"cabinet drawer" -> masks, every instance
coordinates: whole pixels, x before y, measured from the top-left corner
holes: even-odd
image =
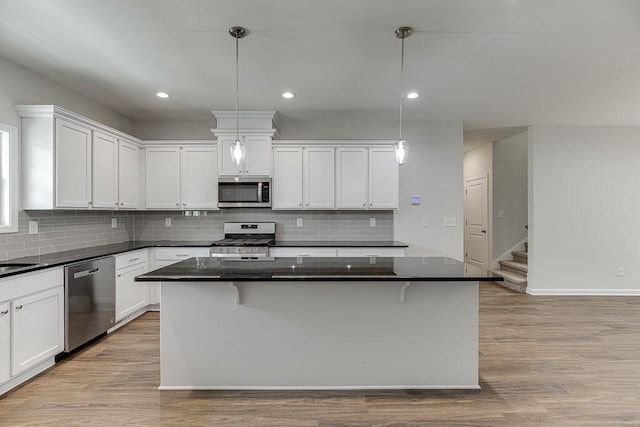
[[[189,258],[194,257],[209,257],[209,247],[184,247],[180,248],[176,247],[177,248],[156,248],[155,253],[155,260],[159,261],[162,260],[180,260]]]
[[[405,256],[405,248],[373,247],[368,248],[337,248],[337,257],[369,257],[373,256],[388,257],[401,257]]]
[[[141,250],[130,252],[116,256],[115,260],[116,264],[116,270],[123,268],[140,264],[148,262],[148,252],[145,248],[145,250]]]
[[[307,247],[278,247],[274,248],[269,248],[269,255],[272,257],[336,257],[336,248],[329,248]]]

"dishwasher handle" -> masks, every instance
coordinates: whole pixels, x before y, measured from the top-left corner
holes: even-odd
[[[95,269],[86,270],[75,273],[74,274],[74,279],[76,279],[92,275],[98,273],[100,270],[100,268],[93,268]]]

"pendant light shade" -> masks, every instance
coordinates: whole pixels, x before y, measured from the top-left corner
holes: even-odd
[[[238,44],[238,40],[248,35],[248,29],[238,26],[234,26],[229,29],[229,34],[235,38],[236,46],[235,64],[236,66],[236,140],[230,146],[230,151],[231,159],[234,164],[239,165],[244,161],[246,149],[244,142],[239,138],[239,77]]]
[[[400,27],[395,30],[395,36],[401,39],[402,45],[401,53],[400,76],[400,115],[399,136],[398,140],[394,143],[394,148],[396,161],[401,165],[406,163],[408,157],[409,145],[406,140],[404,140],[402,136],[403,124],[403,113],[404,91],[403,77],[404,59],[404,39],[410,36],[413,30],[411,27]]]

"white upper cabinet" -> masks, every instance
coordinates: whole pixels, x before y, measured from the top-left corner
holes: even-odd
[[[173,146],[171,147],[147,147],[145,151],[146,165],[146,207],[149,209],[180,209],[180,147]]]
[[[303,164],[302,147],[278,147],[273,149],[273,156],[272,209],[302,209],[303,199],[302,168]]]
[[[145,151],[146,167],[146,208],[151,209],[205,209],[209,210],[217,209],[217,173],[218,153],[215,145],[209,145],[147,147]]]
[[[335,162],[335,148],[331,147],[305,147],[303,150],[303,187],[304,209],[333,209],[335,206],[335,174],[334,170]]]
[[[118,176],[118,141],[116,137],[99,132],[93,132],[92,155],[92,205],[96,208],[109,208],[113,209],[117,206]]]
[[[246,148],[244,161],[238,166],[232,162],[230,147],[235,141],[236,137],[228,135],[218,137],[218,160],[219,176],[271,176],[271,137],[268,135],[239,135]]]
[[[371,209],[393,209],[398,208],[399,178],[399,166],[395,159],[395,154],[392,147],[373,147],[369,149],[369,178],[368,207]]]
[[[137,205],[138,169],[138,140],[121,132],[71,112],[52,105],[23,106],[14,107],[22,119],[22,157],[21,161],[22,177],[22,209],[135,209]]]
[[[213,111],[218,127],[210,130],[218,137],[218,176],[272,176],[272,139],[276,133],[276,111],[240,111],[236,117],[236,111]],[[235,141],[237,132],[246,149],[245,158],[241,165],[235,165],[231,160],[230,145]]]
[[[211,146],[182,147],[181,170],[182,177],[181,184],[182,207],[185,209],[217,209],[217,159],[218,153],[216,147]]]
[[[334,141],[341,144],[334,146],[331,141],[278,141],[273,150],[273,209],[313,209],[317,210],[344,209],[397,209],[398,203],[399,168],[391,145],[373,141],[368,147],[363,142],[351,145],[346,141]]]
[[[367,208],[368,202],[368,153],[367,148],[350,147],[339,147],[336,151],[336,208],[341,209],[363,209]]]
[[[92,132],[90,128],[77,125],[61,119],[56,119],[56,142],[55,146],[56,182],[56,207],[67,208],[89,208],[91,201],[91,162]]]
[[[140,150],[138,146],[132,143],[123,141],[119,141],[118,150],[118,207],[124,209],[134,209],[138,208],[139,192],[139,154]]]

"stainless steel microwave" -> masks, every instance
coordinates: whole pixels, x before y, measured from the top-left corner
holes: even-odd
[[[224,208],[237,207],[271,207],[271,178],[265,177],[228,177],[226,178],[219,178],[218,183],[218,207]]]

